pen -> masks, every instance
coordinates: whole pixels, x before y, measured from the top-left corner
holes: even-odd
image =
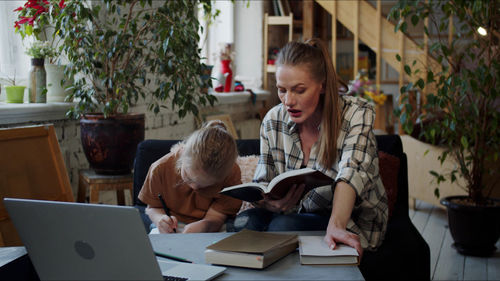
[[[168,208],[161,194],[158,194],[158,197],[163,207],[165,214],[170,217],[170,213]],[[174,233],[176,233],[176,228],[174,228]]]
[[[186,259],[171,255],[155,251],[154,250],[155,255],[161,257],[178,261],[188,263],[194,263],[191,261]]]

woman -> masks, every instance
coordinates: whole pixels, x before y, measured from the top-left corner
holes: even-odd
[[[236,229],[248,228],[262,231],[297,230],[326,230],[325,241],[330,248],[335,248],[337,242],[353,246],[361,255],[363,249],[374,250],[381,244],[386,230],[388,214],[387,198],[378,170],[378,161],[376,141],[372,129],[375,114],[373,107],[364,100],[338,94],[339,83],[328,51],[322,42],[315,38],[304,43],[291,42],[281,49],[278,55],[276,77],[278,92],[281,103],[270,110],[266,115],[261,126],[261,153],[259,163],[253,181],[266,183],[283,172],[304,167],[309,167],[321,171],[336,181],[333,185],[316,188],[302,197],[304,186],[296,185],[291,187],[286,197],[280,200],[265,198],[255,204],[256,208],[245,211],[236,218],[235,225]]]

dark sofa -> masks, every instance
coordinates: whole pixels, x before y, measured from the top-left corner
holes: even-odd
[[[392,215],[389,220],[387,231],[384,242],[376,252],[365,251],[359,268],[366,280],[430,280],[430,251],[429,247],[411,221],[408,214],[408,176],[406,155],[403,151],[401,140],[398,135],[382,135],[376,137],[379,150],[399,158],[399,171],[397,177],[397,196]],[[150,165],[155,161],[170,151],[170,147],[179,141],[175,140],[146,140],[138,145],[134,166],[134,206],[140,210],[146,228],[148,229],[151,222],[144,212],[146,206],[137,197],[141,188]],[[243,156],[248,155],[259,154],[259,139],[237,140],[239,154]]]

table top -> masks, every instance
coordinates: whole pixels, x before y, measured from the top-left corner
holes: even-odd
[[[215,280],[365,280],[357,266],[305,265],[301,265],[299,259],[299,254],[297,250],[264,269],[254,269],[226,266],[227,268],[223,275],[222,275]],[[227,232],[219,232],[215,233],[170,234],[149,234],[154,250],[170,254],[188,259],[195,263],[206,264],[204,253],[206,246],[216,242],[232,234]],[[324,232],[310,231],[296,232],[300,235],[324,235]]]

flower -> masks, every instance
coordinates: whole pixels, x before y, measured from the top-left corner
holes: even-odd
[[[18,20],[14,24],[15,31],[20,33],[23,38],[27,35],[29,36],[34,35],[36,39],[40,40],[39,36],[43,31],[44,26],[50,25],[54,16],[55,16],[66,6],[64,0],[27,0],[24,5],[15,9],[14,12],[18,12]]]
[[[373,81],[369,80],[366,72],[362,70],[356,76],[355,80],[350,81],[349,86],[348,94],[354,96],[358,96],[375,103],[381,105],[385,103],[387,96],[380,90],[378,85],[374,85]]]
[[[37,40],[32,43],[30,47],[26,50],[26,54],[34,58],[41,58],[52,57],[56,56],[56,49],[52,47],[48,41],[39,41]]]

